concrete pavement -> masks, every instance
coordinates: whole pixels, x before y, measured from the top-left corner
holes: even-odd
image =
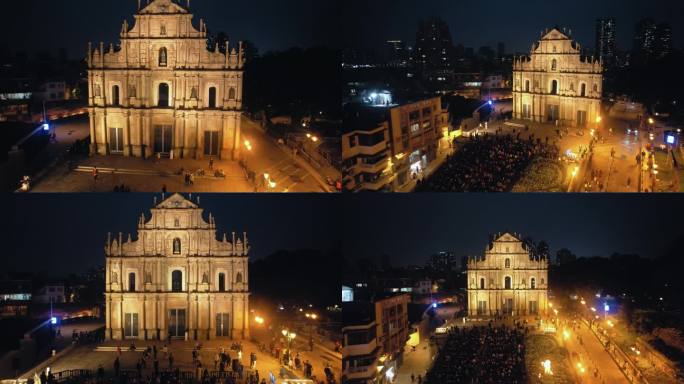
[[[49,162],[42,163],[33,173],[32,192],[112,192],[115,187],[123,184],[133,192],[160,192],[165,185],[168,191],[189,192],[321,192],[327,191],[318,179],[322,178],[292,157],[260,129],[257,124],[243,116],[243,139],[251,142],[252,151],[244,152],[244,163],[247,169],[254,172],[256,182],[249,181],[247,172],[236,161],[214,160],[214,169],[223,171],[226,177],[214,177],[213,172],[209,170],[209,160],[181,159],[146,159],[117,156],[94,156],[69,163],[65,160],[58,162],[59,158],[76,139],[85,139],[89,134],[88,117],[52,123],[58,141],[49,145],[46,152],[50,158]],[[185,185],[181,169],[191,172],[204,169],[206,176],[196,176],[193,185]],[[275,184],[275,188],[270,188],[263,182],[265,172]],[[97,182],[93,179],[91,171],[94,166],[100,170]]]

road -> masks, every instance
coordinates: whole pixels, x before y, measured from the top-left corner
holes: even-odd
[[[576,322],[574,329],[569,329],[570,336],[567,340],[563,340],[562,333],[563,326],[559,328],[559,337],[563,346],[568,350],[573,368],[577,369],[577,363],[581,363],[585,370],[580,376],[582,383],[594,383],[598,384],[611,383],[630,383],[610,355],[586,324],[582,322]],[[568,325],[573,323],[571,321],[561,316],[560,321],[569,321]]]
[[[256,173],[257,185],[248,180],[245,172],[236,161],[215,160],[214,168],[223,170],[226,176],[222,178],[217,178],[210,174],[204,177],[197,176],[193,185],[186,185],[180,170],[195,171],[199,169],[209,170],[208,160],[180,159],[145,159],[117,156],[93,156],[75,161],[69,166],[66,161],[56,162],[76,140],[86,138],[89,134],[88,116],[82,118],[53,122],[53,129],[57,136],[57,142],[49,145],[46,151],[48,159],[35,166],[32,175],[32,192],[112,192],[114,188],[123,184],[133,192],[160,192],[165,185],[167,191],[180,192],[293,192],[324,192],[321,177],[316,175],[314,170],[307,168],[263,132],[258,125],[243,116],[242,129],[243,138],[251,143],[252,151],[245,154],[246,167]],[[265,172],[275,184],[273,188],[266,187],[263,182]],[[100,170],[97,181],[93,180],[90,170],[95,166]]]

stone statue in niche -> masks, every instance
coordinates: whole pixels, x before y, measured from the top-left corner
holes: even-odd
[[[118,276],[116,272],[112,272],[112,283],[118,283]]]
[[[101,89],[99,84],[96,84],[95,83],[93,92],[95,97],[100,97],[101,95]]]
[[[150,272],[146,272],[145,277],[145,283],[147,284],[151,284],[152,282],[152,274]]]
[[[208,284],[209,282],[208,274],[205,272],[204,271],[202,278],[202,284]]]

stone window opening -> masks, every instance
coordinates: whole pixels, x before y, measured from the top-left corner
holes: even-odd
[[[159,66],[162,67],[166,67],[168,62],[168,52],[166,48],[164,47],[162,47],[159,51]]]
[[[115,106],[119,106],[120,102],[120,89],[118,85],[113,85],[112,88],[112,105]]]
[[[235,88],[230,88],[229,93],[229,100],[235,100],[236,98],[236,93]]]
[[[504,289],[512,289],[512,278],[510,276],[506,276],[504,282]]]
[[[135,292],[136,290],[136,278],[135,273],[131,272],[128,277],[129,289],[127,289],[131,292]]]
[[[182,292],[182,271],[178,270],[174,270],[172,273],[172,292]]]
[[[531,289],[535,289],[536,287],[536,282],[535,278],[531,278],[530,281],[530,287]]]
[[[551,70],[554,71],[557,69],[557,60],[555,59],[553,59],[551,65]],[[555,48],[554,51],[555,53]]]
[[[181,241],[179,238],[175,238],[173,241],[173,254],[181,254]]]
[[[219,273],[218,276],[218,291],[221,292],[225,292],[225,273]]]
[[[485,280],[486,279],[482,278],[480,280],[480,289],[485,289]]]
[[[236,283],[242,283],[243,281],[242,273],[240,272],[239,271],[236,275]]]
[[[585,97],[586,95],[586,84],[584,83],[582,83],[580,89],[580,93],[581,97]]]
[[[180,227],[180,223],[179,218],[174,218],[174,226],[176,227]]]
[[[169,107],[169,93],[170,95],[169,85],[165,83],[160,83],[158,89],[158,106],[161,107]]]
[[[216,87],[210,87],[208,91],[208,107],[211,108],[216,108],[217,104],[217,91]]]
[[[559,94],[558,93],[558,81],[556,80],[552,80],[551,85],[551,90],[550,94],[555,95]]]
[[[531,81],[527,80],[525,82],[525,92],[530,92],[530,82]]]
[[[505,261],[505,268],[509,268],[511,267],[511,263],[510,258],[506,258]]]

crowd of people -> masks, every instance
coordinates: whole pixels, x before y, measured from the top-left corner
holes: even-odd
[[[495,383],[508,383],[513,384],[526,382],[525,360],[525,328],[520,326],[515,327],[495,326],[488,326],[468,328],[454,328],[450,329],[446,340],[439,350],[433,367],[427,374],[423,382],[427,384],[476,383],[482,384]]]
[[[528,138],[523,138],[518,134],[490,135],[486,134],[474,136],[457,150],[455,154],[448,157],[444,165],[428,179],[419,182],[416,190],[424,192],[505,192],[510,191],[534,159],[540,157],[557,158],[559,151],[557,147],[551,144],[546,140],[536,139],[532,136]]]

